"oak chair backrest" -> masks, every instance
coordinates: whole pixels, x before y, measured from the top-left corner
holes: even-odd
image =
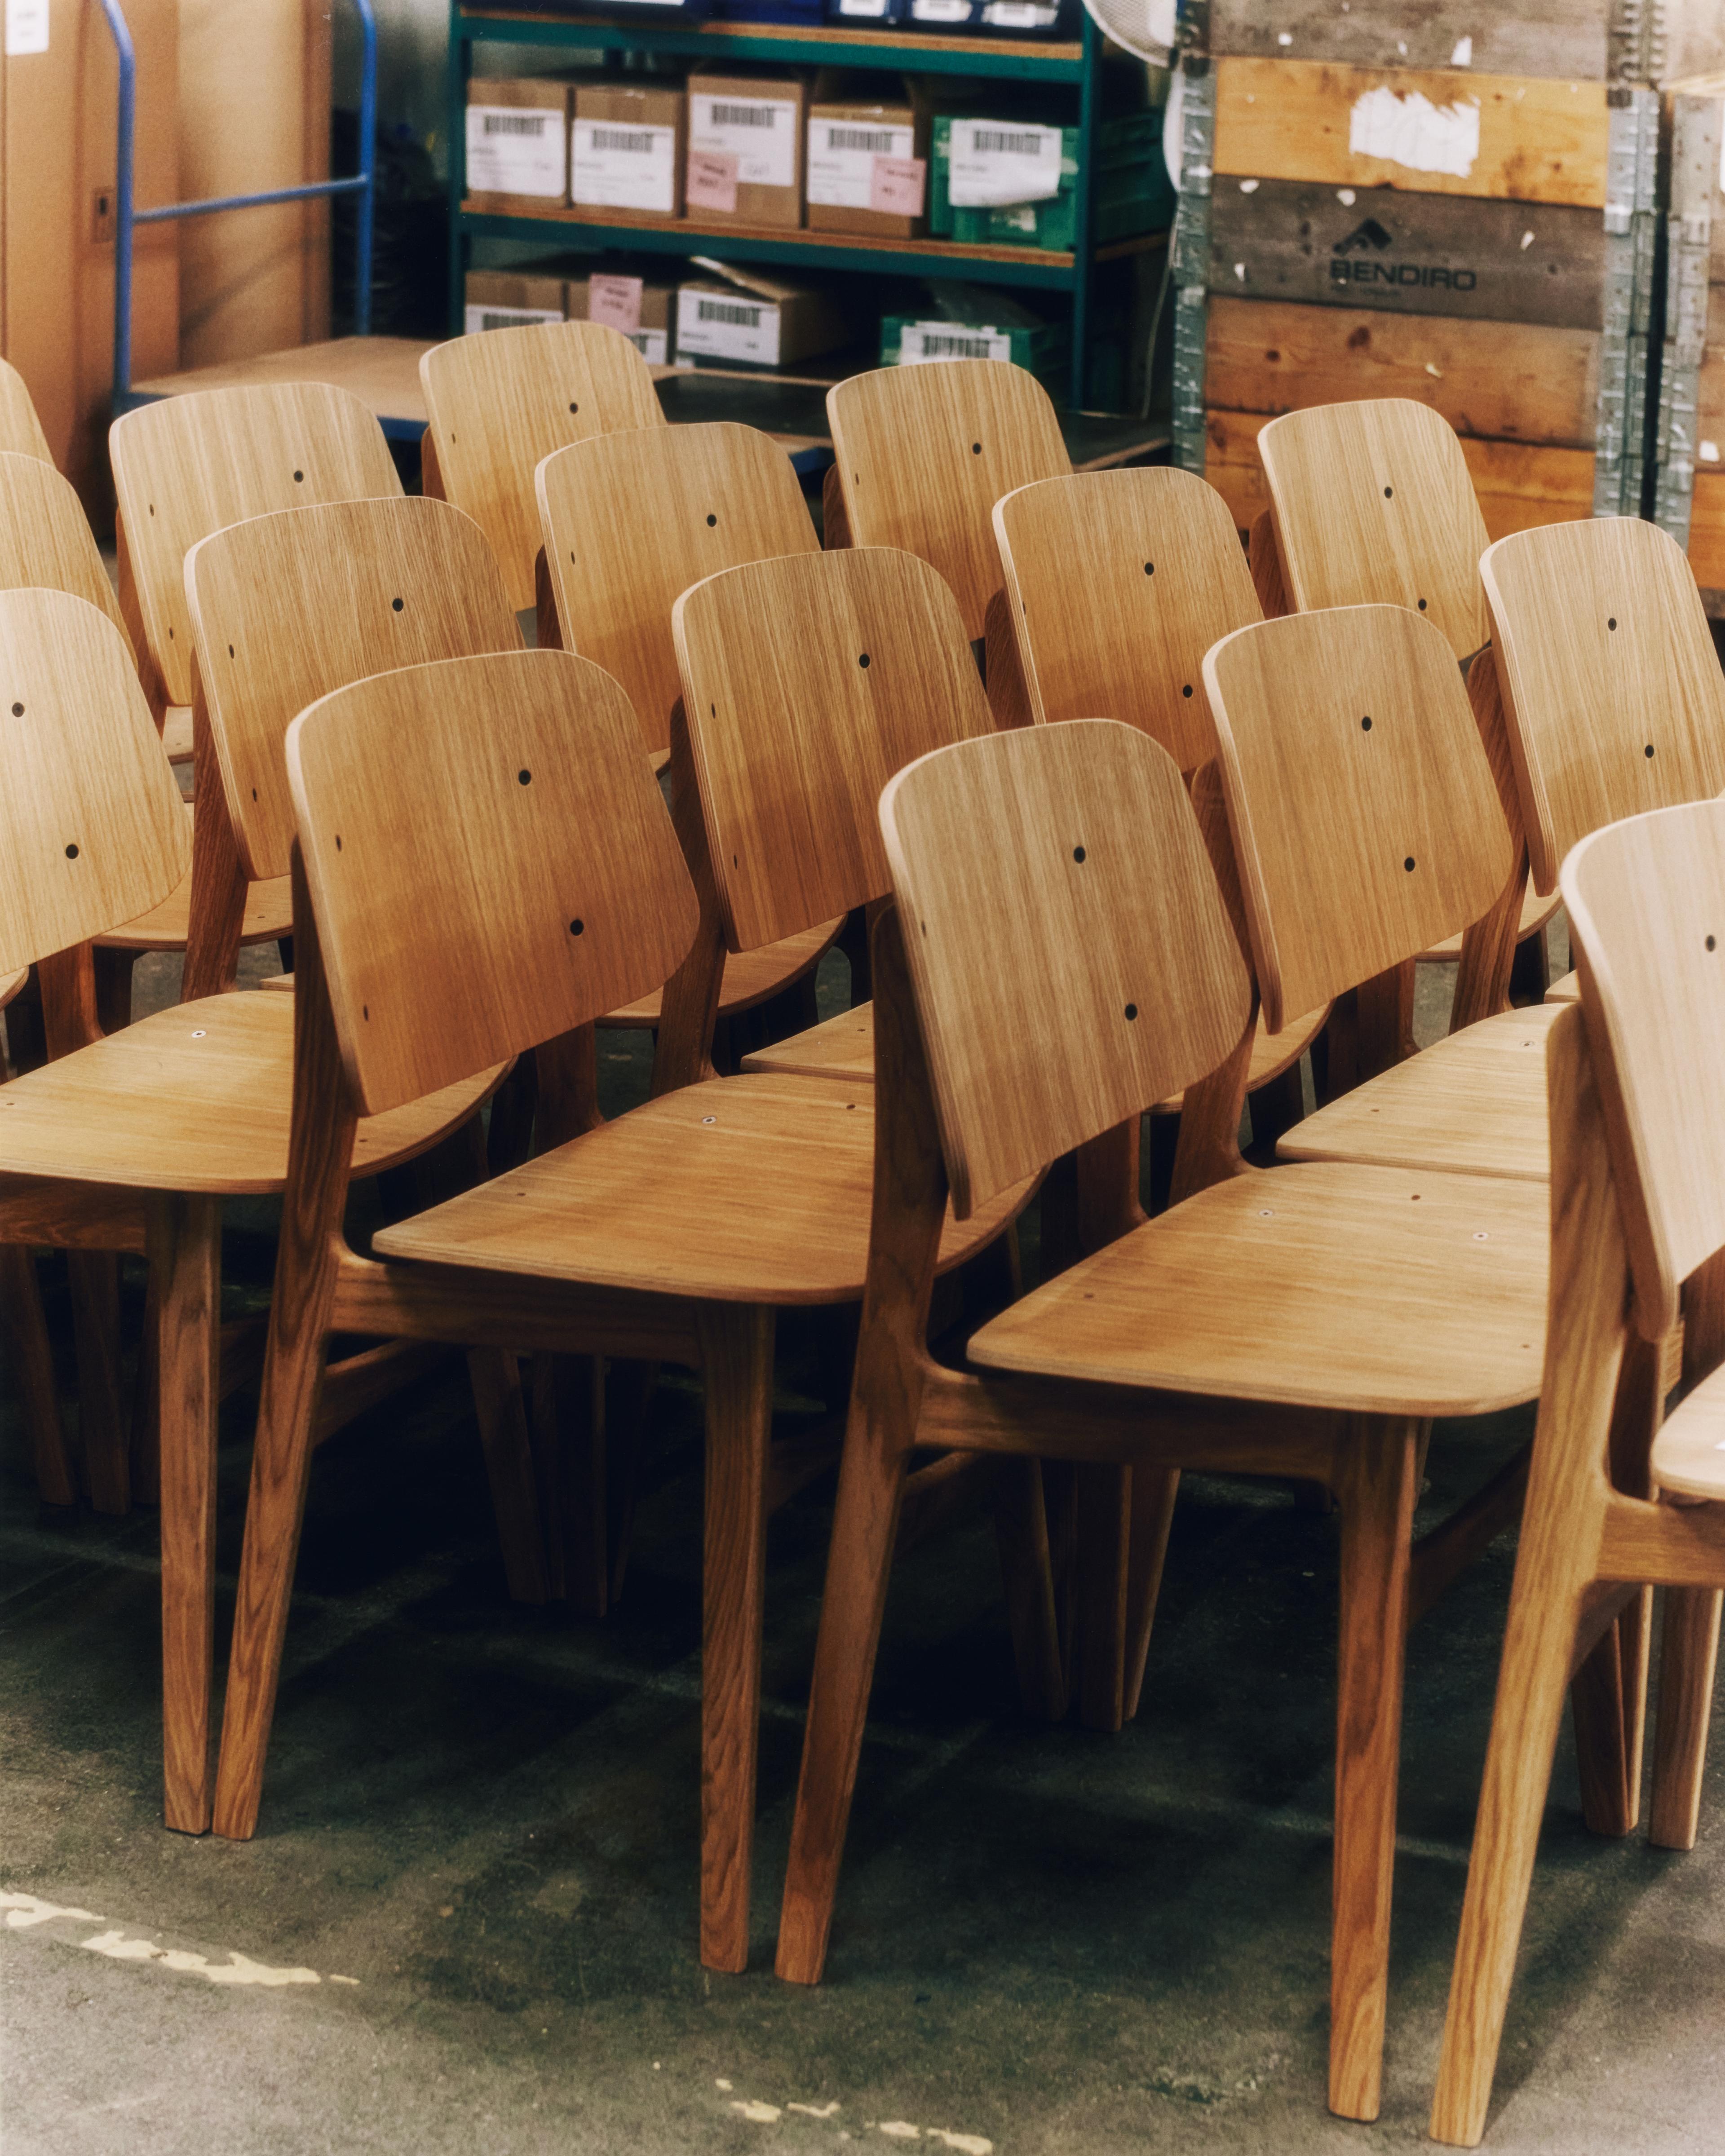
[[[1451,648],[1435,626],[1403,608],[1378,604],[1288,615],[1234,632],[1205,657],[1204,677],[1218,737],[1222,780],[1268,1029],[1397,965],[1483,916],[1503,889],[1512,867],[1512,838]]]
[[[1725,1244],[1725,1120],[1719,1114],[1717,1076],[1725,1052],[1725,803],[1710,801],[1650,812],[1599,829],[1581,840],[1563,862],[1559,882],[1578,954],[1584,1010],[1601,1095],[1634,1281],[1635,1324],[1645,1338],[1658,1338],[1676,1322],[1683,1281]]]
[[[875,370],[853,377],[828,391],[826,406],[850,543],[905,549],[930,562],[952,587],[970,639],[983,636],[987,605],[1003,582],[990,516],[995,501],[1024,485],[1068,474],[1071,466],[1051,402],[1039,382],[1026,369],[998,361],[969,360]]]
[[[189,860],[188,819],[139,681],[130,646],[119,626],[89,602],[67,593],[36,588],[0,592],[0,719],[8,747],[8,778],[0,793],[0,973],[11,973],[132,920],[164,899],[182,879]]]
[[[1725,790],[1725,685],[1692,570],[1677,542],[1652,522],[1615,517],[1555,525],[1511,536],[1488,548],[1481,562],[1522,818],[1537,888],[1549,895],[1569,849],[1594,829],[1646,809],[1705,798]]]
[[[424,1096],[659,988],[685,957],[698,925],[696,896],[627,696],[603,670],[575,654],[547,650],[497,654],[401,669],[334,691],[300,715],[286,737],[290,787],[343,1064],[360,1106],[371,1114]]]
[[[725,936],[732,950],[755,949],[886,895],[890,881],[875,812],[881,788],[905,765],[935,747],[992,732],[992,720],[952,593],[925,561],[893,548],[855,548],[742,565],[706,579],[679,598],[672,617],[692,749]]]
[[[51,464],[33,454],[0,452],[0,589],[44,588],[71,593],[100,609],[123,634],[124,626],[114,589],[76,491]]]
[[[1214,756],[1214,736],[1202,687],[1203,655],[1221,637],[1262,617],[1230,512],[1220,495],[1196,475],[1170,468],[1142,468],[1070,475],[1032,484],[998,501],[992,514],[1033,716],[1040,723],[1106,716],[1134,725],[1161,743],[1187,773]]]
[[[204,539],[187,557],[184,584],[197,641],[198,676],[243,867],[254,881],[287,874],[294,829],[283,749],[287,728],[302,708],[339,687],[390,669],[521,647],[519,628],[493,555],[477,525],[448,503],[422,497],[331,503],[249,520]]]
[[[187,608],[183,564],[190,548],[213,532],[251,517],[316,503],[402,495],[400,480],[375,414],[353,395],[331,385],[301,382],[217,388],[156,401],[121,416],[110,429],[110,449],[122,526],[122,573],[131,580],[147,659],[169,703],[184,706],[191,701],[192,625]]]
[[[52,454],[23,377],[8,362],[0,357],[0,452],[21,454],[53,465]]]
[[[594,660],[620,682],[632,700],[649,750],[669,747],[670,712],[681,691],[670,625],[673,605],[683,591],[709,576],[741,563],[819,550],[819,542],[788,457],[768,435],[733,423],[651,428],[599,435],[558,451],[539,465],[536,481],[541,529],[564,646]]]
[[[1177,764],[1138,730],[1109,720],[1010,731],[934,752],[901,772],[886,788],[879,807],[957,1216],[962,1219],[997,1192],[1209,1072],[1236,1046],[1250,1012],[1250,983]]]
[[[494,547],[515,608],[521,610],[535,603],[535,557],[541,543],[533,477],[542,459],[567,444],[600,434],[666,425],[648,364],[629,339],[606,325],[572,321],[518,326],[455,338],[423,354],[420,372],[442,491],[478,522]]]
[[[1401,605],[1423,613],[1444,634],[1456,659],[1468,658],[1491,634],[1477,570],[1488,536],[1461,442],[1446,419],[1413,400],[1390,398],[1327,405],[1284,414],[1261,429],[1257,443],[1268,485],[1284,580],[1293,607],[1301,611],[1378,603]]]

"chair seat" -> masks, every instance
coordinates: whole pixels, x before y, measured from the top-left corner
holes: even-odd
[[[874,1153],[873,1095],[817,1080],[755,1076],[716,1080],[680,1089],[373,1238],[373,1250],[385,1256],[728,1302],[820,1305],[860,1296],[866,1267]],[[944,1270],[994,1237],[1028,1199],[1034,1183],[1023,1183],[962,1224],[948,1219],[939,1260]]]
[[[1656,1486],[1684,1496],[1725,1502],[1725,1366],[1719,1367],[1703,1380],[1666,1419],[1655,1439],[1650,1464]]]
[[[1543,898],[1538,894],[1530,876],[1524,887],[1522,907],[1517,932],[1517,942],[1542,930],[1562,905],[1560,893]],[[1459,932],[1420,955],[1425,962],[1446,963],[1459,961],[1463,935]]]
[[[1535,1397],[1541,1383],[1550,1233],[1548,1193],[1534,1184],[1348,1165],[1280,1168],[1233,1178],[1194,1197],[1067,1270],[993,1320],[970,1339],[968,1358],[982,1368],[1096,1383],[1354,1412],[1425,1416],[1487,1413]]]
[[[295,1004],[291,998],[241,991],[177,1006],[149,1016],[85,1050],[25,1074],[0,1089],[0,1173],[49,1175],[135,1188],[227,1195],[279,1191],[286,1179]],[[354,1147],[353,1173],[367,1176],[422,1153],[474,1111],[501,1081],[506,1065],[360,1124]]]
[[[1540,1182],[1549,1178],[1549,1141],[1545,1055],[1547,1037],[1559,1007],[1543,1004],[1488,1019],[1445,1039],[1307,1116],[1279,1141],[1278,1158],[1302,1161],[1346,1161],[1426,1168]]]
[[[1580,999],[1578,972],[1573,971],[1559,978],[1548,988],[1544,1000],[1548,1003],[1560,1004],[1576,1002]]]
[[[866,1004],[838,1014],[813,1028],[744,1057],[742,1066],[744,1072],[830,1077],[851,1085],[872,1083],[874,1070],[873,1006]],[[1274,1037],[1265,1032],[1260,1017],[1255,1039],[1248,1080],[1249,1091],[1281,1075],[1296,1061],[1322,1028],[1328,1014],[1327,1006],[1300,1019]],[[1158,1111],[1178,1112],[1182,1096],[1157,1104]]]
[[[28,967],[10,974],[0,976],[0,1009],[3,1008],[17,997],[29,978]]]
[[[144,952],[184,947],[188,937],[193,872],[189,870],[168,896],[148,912],[95,939],[101,946]],[[278,939],[292,933],[290,879],[285,876],[251,884],[247,892],[241,940],[244,944]],[[186,811],[188,818],[194,813],[188,803]]]
[[[737,1015],[780,993],[820,959],[843,927],[842,916],[749,952],[726,955],[717,1013],[721,1019]],[[662,992],[655,989],[637,1001],[607,1014],[598,1021],[601,1026],[614,1028],[657,1027],[660,1016]]]
[[[169,705],[165,710],[162,737],[163,747],[171,762],[179,763],[192,761],[194,752],[193,707]]]

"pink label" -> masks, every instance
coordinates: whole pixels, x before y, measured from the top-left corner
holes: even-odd
[[[588,287],[588,320],[593,323],[608,326],[625,333],[633,333],[640,327],[644,284],[642,279],[602,274],[591,276]]]
[[[736,154],[706,151],[691,148],[688,153],[685,193],[687,207],[734,214],[737,210],[739,160]]]
[[[913,218],[922,215],[925,198],[926,160],[875,156],[871,163],[870,208],[871,211]]]

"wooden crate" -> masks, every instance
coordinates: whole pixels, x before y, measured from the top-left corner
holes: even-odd
[[[1345,9],[1334,0],[1210,0],[1210,49],[1213,54],[1301,59],[1363,67],[1449,68],[1466,64],[1498,74],[1590,80],[1647,78],[1642,42],[1656,8],[1626,0],[1608,8],[1597,0],[1493,0],[1486,8],[1468,0],[1355,0]]]

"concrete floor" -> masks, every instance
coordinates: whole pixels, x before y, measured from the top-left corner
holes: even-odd
[[[260,1830],[249,1845],[169,1835],[160,1827],[156,1521],[40,1507],[10,1420],[0,1428],[0,1893],[13,1896],[0,1939],[6,2156],[112,2152],[557,2152],[784,2151],[790,2156],[916,2143],[933,2152],[1359,2151],[1406,2147],[1424,2136],[1513,1553],[1501,1541],[1417,1632],[1410,1645],[1385,2109],[1375,2127],[1343,2125],[1324,2111],[1335,1563],[1334,1527],[1276,1486],[1187,1480],[1138,1722],[1117,1739],[1029,1724],[1017,1711],[990,1527],[981,1517],[922,1545],[896,1575],[827,1979],[815,1992],[779,1985],[770,1963],[828,1529],[830,1485],[816,1484],[773,1522],[752,1972],[714,1978],[696,1965],[700,1507],[699,1397],[675,1377],[658,1394],[627,1595],[603,1625],[506,1602],[474,1430],[458,1385],[432,1384],[386,1406],[317,1458]],[[1581,1825],[1568,1737],[1560,1753],[1488,2145],[1503,2153],[1725,2148],[1725,1851],[1717,1729],[1702,1845],[1685,1858],[1591,1839]],[[1435,1517],[1523,1434],[1518,1418],[1440,1429],[1426,1505]],[[220,1635],[228,1622],[246,1468],[249,1404],[238,1400],[223,1427]],[[226,1265],[234,1301],[260,1299],[270,1265],[267,1207],[232,1212]],[[782,1429],[794,1430],[819,1377],[818,1337],[790,1323],[781,1336]],[[640,1061],[614,1042],[605,1078],[614,1101],[639,1088]],[[1422,982],[1421,1031],[1440,1025],[1444,983]],[[145,1000],[172,993],[172,965],[151,961]]]

